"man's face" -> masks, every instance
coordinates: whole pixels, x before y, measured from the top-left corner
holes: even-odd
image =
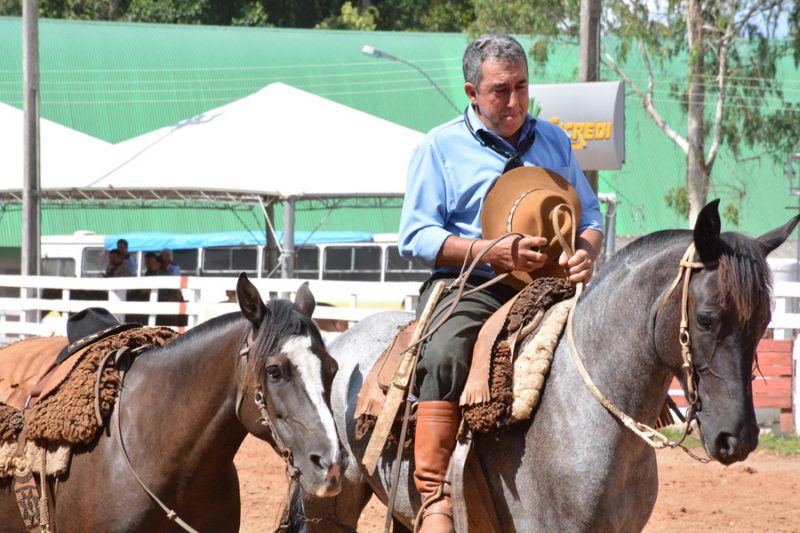
[[[482,65],[482,79],[478,87],[469,82],[465,82],[465,90],[471,102],[476,108],[476,112],[486,127],[492,130],[504,138],[509,139],[517,134],[524,122],[527,113],[529,100],[527,64],[521,61],[515,62],[498,61],[489,57]]]
[[[162,260],[165,264],[171,261],[171,259],[166,251],[161,251],[160,254],[160,256]]]
[[[120,265],[122,261],[122,258],[120,254],[116,253],[111,253],[108,255],[108,259],[111,266],[115,267]]]
[[[117,244],[117,249],[121,252],[119,253],[126,254],[128,251],[128,246],[126,242],[122,241],[118,241]]]

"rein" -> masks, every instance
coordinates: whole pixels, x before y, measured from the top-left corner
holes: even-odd
[[[649,445],[656,449],[680,447],[694,459],[707,464],[711,460],[699,457],[682,444],[687,436],[696,413],[699,400],[697,390],[691,351],[691,341],[688,324],[688,294],[689,284],[693,271],[714,266],[715,262],[694,261],[695,247],[693,242],[683,255],[679,263],[679,272],[660,304],[656,314],[656,321],[673,293],[681,282],[681,319],[679,333],[679,340],[683,362],[682,367],[686,372],[686,392],[689,402],[689,407],[684,423],[683,436],[677,441],[673,441],[657,430],[630,417],[607,399],[594,383],[582,361],[574,339],[573,319],[577,301],[583,290],[583,283],[578,284],[567,322],[567,331],[570,353],[580,375],[588,389],[604,408]]]

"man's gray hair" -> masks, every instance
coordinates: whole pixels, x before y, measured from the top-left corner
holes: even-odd
[[[527,58],[524,50],[518,41],[509,35],[486,34],[477,38],[468,45],[463,56],[463,70],[465,82],[469,82],[477,89],[482,79],[482,65],[487,59],[491,58],[501,62],[514,63],[521,62],[527,66]]]

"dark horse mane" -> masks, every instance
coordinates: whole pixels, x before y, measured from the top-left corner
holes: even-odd
[[[731,309],[740,325],[750,323],[754,312],[769,302],[772,284],[772,276],[763,251],[758,241],[736,232],[727,232],[720,235],[717,264],[715,268],[718,272],[718,283],[719,305]],[[615,254],[589,288],[593,287],[605,277],[626,266],[632,260],[652,256],[655,250],[661,250],[682,240],[687,247],[691,241],[693,232],[686,230],[665,230],[646,235],[634,241]],[[675,267],[676,276],[678,267],[676,258]]]

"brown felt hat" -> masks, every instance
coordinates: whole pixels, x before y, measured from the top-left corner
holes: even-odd
[[[508,284],[519,289],[532,282],[534,277],[566,277],[566,271],[557,263],[563,249],[554,230],[551,214],[556,207],[563,204],[569,208],[557,210],[558,225],[564,238],[569,242],[581,217],[581,205],[577,192],[566,179],[554,172],[540,167],[524,166],[511,170],[500,176],[490,189],[483,203],[481,214],[482,235],[484,239],[493,239],[509,232],[516,232],[526,235],[546,237],[549,243],[542,251],[549,256],[544,267],[531,273],[514,271],[506,280]]]

